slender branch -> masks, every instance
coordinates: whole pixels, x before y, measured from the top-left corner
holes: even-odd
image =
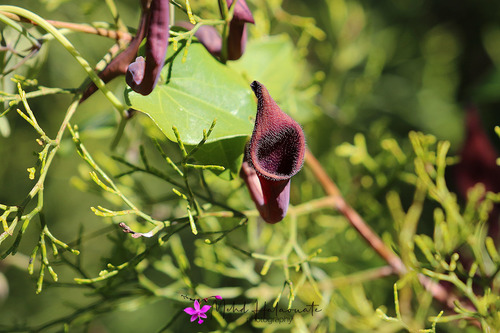
[[[336,200],[333,196],[328,196],[319,199],[315,199],[298,205],[289,207],[289,213],[299,216],[302,215],[306,215],[312,212],[317,211],[324,208],[330,208],[336,204]],[[227,218],[234,217],[241,217],[242,215],[246,217],[254,217],[259,216],[258,210],[252,209],[239,212],[235,211],[221,211],[203,212],[201,217],[205,217],[210,216]]]
[[[336,185],[326,172],[310,150],[306,149],[306,164],[311,170],[327,194],[334,199],[336,209],[344,215],[349,222],[368,243],[390,266],[396,274],[403,275],[407,270],[401,259],[386,246],[377,234],[373,232],[360,215],[350,206],[345,201]],[[458,299],[455,295],[448,291],[441,285],[422,274],[418,274],[418,278],[421,283],[433,296],[437,300],[445,304],[450,308],[454,308],[453,302]]]
[[[88,24],[83,24],[68,22],[52,20],[45,20],[49,23],[56,28],[63,28],[71,30],[105,37],[125,42],[129,42],[132,38],[131,34],[127,32],[119,30],[113,30]],[[23,22],[38,26],[39,24],[36,22],[27,18],[8,12],[4,11],[0,11],[0,14],[4,15],[9,18],[15,21],[19,22]]]
[[[114,0],[105,0],[105,2],[110,12],[114,19],[115,23],[118,28],[119,31],[123,32],[127,32],[128,29],[120,17],[115,3]]]
[[[333,197],[335,202],[334,207],[347,218],[350,223],[369,244],[394,270],[397,274],[403,274],[407,271],[400,258],[389,249],[378,236],[371,229],[357,212],[350,206],[345,201],[336,185],[327,174],[321,165],[311,152],[307,149],[306,154],[306,164],[311,170],[321,184],[327,195]]]
[[[129,207],[134,214],[140,217],[159,228],[165,227],[169,225],[169,221],[159,221],[146,214],[136,207],[122,192],[115,183],[94,160],[81,141],[77,129],[70,126],[68,128],[72,136],[78,152],[83,159],[92,167],[95,172],[94,181],[105,190],[116,195]],[[107,184],[103,183],[97,176],[97,174],[104,179]],[[96,215],[101,215],[98,209],[93,209],[95,213],[99,213]]]
[[[4,6],[0,6],[0,12],[1,10],[22,16],[37,22],[40,26],[54,37],[75,59],[81,66],[96,85],[104,94],[108,100],[112,103],[115,108],[123,114],[127,108],[126,106],[122,104],[112,92],[107,88],[105,84],[94,71],[90,65],[79,52],[63,34],[52,25],[41,17],[29,11],[19,7],[11,6]]]

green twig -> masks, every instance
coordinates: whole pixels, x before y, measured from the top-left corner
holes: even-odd
[[[81,66],[96,85],[117,110],[122,114],[124,113],[127,107],[118,100],[105,85],[103,81],[98,76],[89,64],[74,47],[70,41],[51,24],[41,17],[34,13],[25,9],[19,7],[6,5],[4,6],[0,6],[0,11],[3,11],[15,14],[26,18],[34,22],[53,36],[75,59]]]

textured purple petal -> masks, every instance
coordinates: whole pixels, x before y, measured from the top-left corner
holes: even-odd
[[[247,38],[247,33],[246,29],[245,24],[248,23],[254,24],[255,22],[251,12],[247,5],[245,0],[239,0],[235,5],[233,17],[232,17],[229,28],[229,33],[227,39],[227,60],[236,60],[240,58],[244,52],[246,44]],[[228,8],[232,8],[233,0],[227,0],[227,4]],[[222,13],[222,8],[220,8]]]
[[[251,86],[258,100],[256,121],[252,135],[240,173],[261,216],[267,223],[277,223],[285,217],[289,204],[290,178],[301,169],[305,154],[305,137],[302,129],[298,123],[282,111],[269,94],[266,88],[255,80]]]
[[[196,301],[195,299],[194,304],[194,308],[198,313],[200,310],[200,305],[197,299]]]
[[[213,296],[217,299],[222,300],[222,297],[219,295],[218,295]]]
[[[204,25],[199,27],[195,34],[200,43],[204,45],[207,50],[214,56],[219,57],[221,53],[222,43],[222,39],[218,31],[214,26]],[[179,26],[189,30],[193,29],[194,25],[189,22],[184,21],[176,22],[176,26]]]
[[[198,317],[198,315],[196,314],[192,316],[190,320],[191,322],[195,321]]]
[[[244,52],[246,47],[247,35],[247,29],[244,22],[237,21],[231,20],[228,38],[228,60],[238,60],[242,56]]]
[[[288,115],[283,112],[269,94],[266,88],[255,80],[251,85],[258,100],[257,114],[255,124],[248,151],[251,163],[259,175],[275,181],[288,179],[297,173],[301,168],[304,160],[305,152],[305,139],[303,131],[299,124]]]
[[[146,0],[143,0],[143,6],[141,18],[136,34],[126,49],[111,60],[104,70],[99,73],[99,77],[106,83],[120,75],[126,75],[129,64],[133,61],[137,54],[140,45],[146,34],[147,25],[149,16],[146,7]],[[81,102],[85,100],[97,90],[97,88],[93,82],[82,95]]]
[[[265,204],[265,208],[260,211],[262,218],[269,223],[276,223],[282,220],[286,215],[289,206],[290,190],[290,179],[277,181],[270,180],[265,177],[258,175],[261,186]]]

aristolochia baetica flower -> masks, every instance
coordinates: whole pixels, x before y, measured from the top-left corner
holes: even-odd
[[[286,215],[289,203],[290,187],[290,178],[300,170],[304,161],[305,149],[305,137],[301,126],[288,115],[283,112],[269,94],[267,90],[261,83],[254,81],[251,86],[258,100],[257,113],[253,133],[248,146],[240,174],[247,186],[251,196],[262,218],[269,223],[275,223],[281,221]]]
[[[169,0],[152,0],[150,6],[150,14],[148,22],[148,27],[145,48],[145,59],[138,57],[135,62],[131,63],[127,70],[126,79],[127,84],[135,91],[143,95],[147,95],[151,93],[156,85],[160,76],[160,73],[165,61],[168,45],[169,33],[170,5]]]

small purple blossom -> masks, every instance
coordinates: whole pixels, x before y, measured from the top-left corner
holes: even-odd
[[[200,305],[197,299],[194,302],[194,308],[188,307],[183,310],[188,314],[191,315],[191,322],[196,321],[194,320],[198,319],[198,324],[202,324],[203,323],[203,319],[201,318],[207,318],[207,316],[205,313],[212,307],[209,305],[204,305],[200,310]]]

